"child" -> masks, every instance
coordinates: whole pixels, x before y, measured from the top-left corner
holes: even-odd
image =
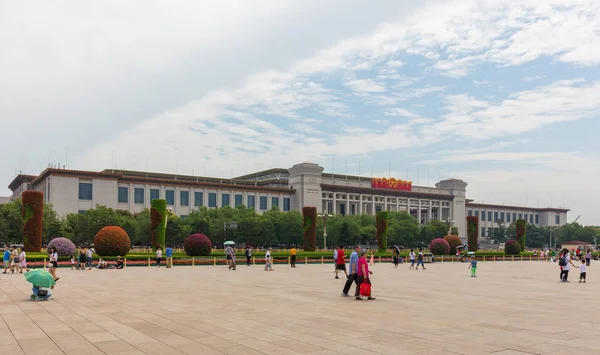
[[[586,271],[587,269],[586,260],[582,258],[580,262],[581,262],[580,267],[579,265],[580,273],[580,278],[579,283],[581,283],[583,279],[583,283],[586,283]]]
[[[476,277],[477,263],[474,256],[473,257],[472,255],[471,260],[469,267],[471,270],[471,277]]]
[[[73,254],[72,257],[70,261],[71,265],[71,270],[74,270],[75,266],[75,258]]]
[[[374,266],[375,262],[374,261],[374,251],[371,251],[370,260],[370,266]]]

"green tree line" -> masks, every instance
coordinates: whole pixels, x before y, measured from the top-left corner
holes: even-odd
[[[259,214],[243,206],[239,206],[235,208],[227,207],[215,209],[202,208],[195,210],[183,219],[169,212],[166,235],[166,243],[174,245],[181,245],[186,237],[194,233],[204,233],[216,244],[222,244],[226,239],[257,246],[303,244],[303,218],[299,211],[281,212],[276,209]],[[69,214],[63,218],[57,215],[51,205],[44,205],[43,226],[43,243],[47,243],[53,238],[60,236],[67,237],[77,244],[91,243],[96,233],[104,226],[113,225],[122,227],[129,235],[133,245],[149,245],[151,237],[150,228],[150,213],[147,209],[137,214],[100,206],[87,210],[85,214]],[[443,221],[433,220],[424,225],[419,225],[416,219],[405,212],[389,212],[388,243],[404,247],[427,247],[433,239],[445,237],[449,228]],[[342,245],[375,245],[375,216],[365,215],[354,215],[348,216],[336,215],[327,219],[327,246]],[[22,235],[23,225],[20,199],[0,206],[0,244],[22,243]],[[579,240],[594,243],[593,238],[600,233],[598,227],[583,227],[575,222],[559,228],[552,229],[552,235],[558,245],[567,240]],[[527,246],[531,248],[540,248],[548,245],[550,229],[527,225]],[[516,234],[514,223],[506,226],[500,222],[497,228],[490,228],[490,238],[499,242],[514,238]],[[319,218],[317,222],[317,247],[323,247],[323,219]],[[224,230],[224,223],[237,222],[237,230]],[[454,226],[452,234],[458,234]]]

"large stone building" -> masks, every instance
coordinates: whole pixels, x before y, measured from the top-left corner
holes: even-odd
[[[43,192],[47,203],[51,203],[59,214],[82,213],[98,204],[135,213],[149,207],[151,199],[164,198],[175,214],[185,217],[194,209],[203,206],[210,208],[244,205],[255,210],[258,214],[276,207],[281,211],[300,210],[305,206],[316,206],[319,213],[334,214],[375,214],[378,210],[405,211],[422,223],[435,219],[454,222],[462,238],[466,238],[466,215],[480,215],[482,236],[501,219],[509,223],[517,218],[527,218],[528,222],[541,226],[562,225],[566,223],[568,209],[544,208],[540,209],[512,206],[477,204],[467,199],[466,188],[468,183],[457,179],[442,180],[433,187],[414,186],[409,182],[395,179],[375,178],[324,173],[324,168],[314,163],[300,163],[288,169],[272,169],[230,179],[213,178],[118,170],[107,170],[96,172],[46,168],[39,176],[19,174],[8,186],[13,193],[11,199],[19,198],[24,190],[32,189]]]

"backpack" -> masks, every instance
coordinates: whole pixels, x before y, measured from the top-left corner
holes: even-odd
[[[249,256],[249,249],[246,249],[245,251],[245,255],[246,257]]]
[[[559,260],[559,266],[566,266],[567,264],[566,258],[565,257],[561,257]]]

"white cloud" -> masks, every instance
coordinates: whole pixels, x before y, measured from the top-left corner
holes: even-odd
[[[406,109],[402,108],[392,108],[385,110],[385,115],[388,116],[395,116],[411,118],[420,118],[420,116]]]
[[[346,82],[346,86],[350,87],[354,92],[359,93],[369,93],[382,92],[386,91],[385,87],[377,83],[371,79],[353,79]]]
[[[487,152],[463,154],[457,154],[447,155],[441,158],[441,159],[427,160],[421,162],[418,164],[434,164],[466,162],[474,162],[481,161],[485,162],[500,161],[508,162],[513,161],[525,161],[538,164],[543,161],[546,162],[558,158],[562,158],[578,154],[578,152],[517,152]]]
[[[536,81],[545,78],[545,76],[525,76],[521,78],[523,79],[521,80],[526,81]]]

